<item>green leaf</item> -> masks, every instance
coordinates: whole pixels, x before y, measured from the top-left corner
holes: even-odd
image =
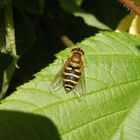
[[[111,30],[108,26],[104,24],[97,19],[96,18],[93,14],[87,12],[80,7],[80,6],[82,2],[83,1],[67,0],[68,1],[63,0],[59,0],[59,2],[62,8],[66,11],[73,14],[73,15],[77,17],[81,17],[88,26],[90,26],[105,30]]]
[[[86,39],[74,47],[80,47],[84,50],[86,62],[85,66],[86,92],[84,97],[80,100],[74,92],[67,94],[65,92],[63,86],[57,91],[51,94],[49,86],[52,80],[63,64],[61,59],[66,59],[70,52],[69,48],[57,54],[58,58],[54,63],[47,67],[37,74],[35,79],[18,88],[12,95],[3,100],[0,106],[1,110],[21,111],[41,115],[50,119],[57,128],[61,139],[65,140],[70,139],[85,140],[109,140],[107,139],[120,140],[124,139],[127,140],[131,139],[135,140],[140,139],[140,110],[139,112],[140,104],[140,38],[126,33],[103,32]],[[12,139],[19,139],[23,135],[13,135],[13,131],[19,132],[19,127],[13,124],[16,123],[15,119],[10,119],[10,124],[15,126],[10,134],[0,133],[1,140],[6,135],[12,135]],[[0,114],[0,130],[8,128],[2,124],[4,124],[3,118]],[[32,130],[34,133],[31,138],[35,139],[36,135],[36,131]],[[22,120],[21,128],[27,125]],[[40,130],[44,130],[40,125]],[[39,134],[38,132],[38,137],[42,137]]]
[[[0,11],[0,30],[1,37],[0,35],[0,101],[3,98],[7,90],[12,77],[14,72],[16,61],[17,63],[17,58],[18,58],[16,54],[15,40],[14,29],[13,23],[12,10],[11,3],[7,3],[4,8],[3,7]]]

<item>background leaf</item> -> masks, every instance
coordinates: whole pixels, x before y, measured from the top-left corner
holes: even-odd
[[[63,64],[62,63],[61,58],[66,59],[70,52],[70,49],[61,52],[57,55],[59,59],[58,59],[52,64],[48,67],[37,73],[35,79],[18,88],[12,95],[3,100],[0,106],[0,110],[22,111],[35,114],[39,114],[50,119],[58,129],[61,139],[67,140],[67,139],[88,140],[94,139],[98,140],[119,139],[139,139],[140,135],[139,115],[138,108],[140,108],[140,70],[140,38],[135,36],[124,33],[102,32],[93,37],[88,38],[75,46],[76,47],[81,47],[85,52],[86,64],[85,68],[86,86],[87,92],[81,101],[74,93],[65,94],[63,87],[55,93],[51,93],[49,87],[50,83]],[[19,139],[19,135],[12,135],[14,139]],[[10,122],[14,125],[14,120],[10,118]],[[2,126],[3,121],[0,121],[0,127]],[[1,140],[3,137],[2,133],[0,133]],[[19,128],[15,126],[15,130]],[[0,120],[4,120],[1,117]],[[135,124],[137,124],[135,128]]]
[[[101,22],[97,19],[96,18],[94,15],[83,10],[80,6],[82,2],[83,1],[68,0],[67,1],[63,0],[59,0],[61,7],[68,12],[72,13],[73,15],[77,17],[81,17],[87,25],[101,29],[106,30],[110,30],[110,28],[106,25]]]
[[[4,97],[7,90],[9,86],[10,80],[11,82],[11,76],[12,78],[15,67],[15,64],[17,60],[18,56],[17,58],[15,47],[15,40],[13,24],[12,16],[12,12],[11,5],[10,5],[7,0],[7,5],[5,2],[5,6],[1,9],[0,10],[0,29],[1,36],[0,39],[0,99],[2,99]]]

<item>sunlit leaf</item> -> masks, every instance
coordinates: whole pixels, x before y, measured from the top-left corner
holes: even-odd
[[[131,139],[135,140],[140,139],[140,114],[139,110],[140,106],[140,38],[126,33],[103,32],[86,39],[74,47],[80,47],[84,50],[86,59],[85,68],[86,90],[85,96],[81,99],[73,92],[66,94],[62,86],[58,91],[51,93],[49,87],[52,80],[63,65],[62,59],[65,60],[70,53],[70,49],[67,49],[57,54],[58,58],[55,62],[38,73],[36,74],[36,78],[20,87],[10,96],[3,100],[0,106],[0,110],[22,111],[34,114],[38,114],[48,118],[52,121],[57,128],[61,139],[66,140],[70,140],[74,139],[81,140],[106,140],[111,139],[120,140],[124,139],[127,140]],[[15,126],[13,131],[9,132],[13,139],[19,139],[23,135],[13,135],[12,132],[17,130],[18,133],[19,127],[13,124],[17,123],[14,119],[10,119],[10,123]],[[33,128],[32,139],[36,139],[36,132]],[[4,121],[0,121],[0,127],[3,127]],[[7,137],[1,133],[0,133],[0,138]],[[23,124],[21,124],[21,128],[25,125]],[[38,127],[42,130],[42,126]],[[39,133],[37,137],[41,137]]]

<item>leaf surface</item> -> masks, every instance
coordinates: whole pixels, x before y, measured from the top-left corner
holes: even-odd
[[[21,86],[10,96],[3,100],[0,106],[1,110],[21,111],[29,113],[41,115],[51,120],[57,128],[61,139],[65,140],[69,140],[73,139],[78,140],[89,140],[93,139],[98,140],[106,140],[110,139],[114,140],[131,139],[136,140],[140,139],[140,110],[139,112],[140,104],[140,38],[126,33],[103,32],[86,39],[74,47],[81,47],[85,53],[85,66],[86,92],[84,97],[80,100],[74,92],[67,94],[64,91],[63,86],[57,91],[51,94],[49,86],[52,80],[63,65],[62,60],[66,59],[70,53],[70,49],[67,49],[57,54],[58,59],[52,64],[35,75],[35,79]],[[3,131],[2,125],[3,121],[0,121],[0,131]],[[14,135],[12,139],[18,139],[20,135]],[[4,137],[3,134],[8,132],[4,132],[0,134],[0,138]],[[15,127],[11,132],[15,131],[19,127]],[[34,140],[35,136],[32,132],[32,137]],[[3,119],[0,115],[0,120],[4,120]],[[15,120],[11,119],[12,123]]]

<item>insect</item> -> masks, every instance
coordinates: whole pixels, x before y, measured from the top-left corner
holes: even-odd
[[[76,48],[72,49],[71,53],[67,60],[65,61],[64,65],[60,71],[56,76],[52,82],[51,83],[51,88],[52,90],[56,90],[60,87],[63,86],[61,85],[62,83],[65,90],[66,92],[67,93],[75,89],[76,92],[78,96],[81,96],[85,91],[85,86],[84,69],[84,51],[80,48]]]

